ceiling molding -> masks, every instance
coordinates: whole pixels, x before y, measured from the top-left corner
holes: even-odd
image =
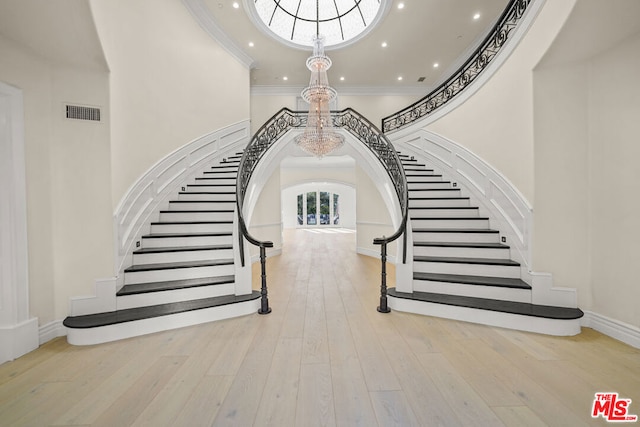
[[[248,55],[229,38],[220,27],[202,0],[181,0],[184,5],[204,31],[216,41],[237,60],[246,67],[250,69],[254,67],[256,62],[252,57]]]
[[[424,96],[430,92],[433,88],[429,86],[407,86],[403,87],[389,86],[345,86],[338,88],[334,87],[338,93],[338,99],[341,95],[348,96]],[[300,86],[277,86],[255,85],[250,88],[250,96],[299,96],[304,87]]]

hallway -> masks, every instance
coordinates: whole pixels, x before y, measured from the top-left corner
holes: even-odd
[[[633,400],[630,413],[640,414],[640,351],[586,328],[579,336],[566,338],[552,337],[396,312],[381,314],[377,312],[380,272],[379,260],[355,254],[355,234],[341,229],[285,230],[283,255],[269,258],[267,268],[271,314],[265,316],[253,315],[89,347],[72,347],[61,337],[18,359],[0,366],[0,416],[3,426],[89,425],[102,426],[151,426],[258,425],[291,426],[331,425],[354,426],[556,425],[560,426],[605,425],[605,420],[590,418],[595,393],[613,391]],[[254,289],[259,286],[258,263],[254,267]],[[393,269],[390,265],[389,283],[393,287]]]

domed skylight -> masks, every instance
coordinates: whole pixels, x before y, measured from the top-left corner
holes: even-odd
[[[313,37],[318,32],[325,37],[325,47],[340,47],[353,43],[370,31],[381,18],[385,9],[386,0],[248,0],[250,13],[258,25],[268,33],[289,45],[305,48],[313,45]]]

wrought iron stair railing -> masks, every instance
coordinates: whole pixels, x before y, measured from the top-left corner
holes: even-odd
[[[380,305],[377,311],[390,312],[387,304],[386,273],[387,245],[403,236],[402,255],[402,262],[406,264],[406,232],[408,212],[408,188],[403,166],[393,145],[379,129],[363,116],[351,108],[339,111],[332,111],[332,119],[335,127],[345,129],[368,148],[384,167],[388,174],[397,195],[402,215],[401,223],[395,232],[389,237],[384,236],[374,239],[373,243],[381,246],[381,260],[382,264]],[[295,111],[283,108],[263,124],[261,128],[254,135],[245,149],[239,164],[236,188],[236,199],[238,215],[239,239],[239,249],[242,266],[245,266],[244,239],[260,248],[261,276],[261,308],[259,313],[265,314],[270,312],[266,279],[266,248],[273,247],[273,242],[259,240],[249,233],[243,214],[244,199],[253,173],[265,153],[289,130],[306,126],[307,120],[307,112]]]
[[[385,133],[403,128],[417,121],[430,114],[450,101],[466,88],[486,69],[508,40],[520,21],[529,5],[534,0],[511,0],[493,28],[480,45],[460,68],[435,89],[418,101],[395,113],[382,119],[382,129]]]

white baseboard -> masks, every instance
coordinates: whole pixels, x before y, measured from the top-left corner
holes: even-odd
[[[17,358],[38,348],[38,318],[33,318],[18,324],[5,327],[0,327],[0,364]]]
[[[41,345],[55,338],[68,335],[62,320],[57,320],[48,323],[39,327],[39,344]]]
[[[380,259],[381,256],[380,249],[373,249],[361,247],[357,247],[356,249],[356,253],[363,255],[368,256],[375,258]],[[396,257],[391,255],[387,255],[387,262],[388,262],[392,264],[396,264]]]
[[[589,311],[584,311],[584,316],[581,322],[581,326],[591,328],[606,335],[623,342],[633,347],[640,349],[640,328],[605,316],[600,314]]]
[[[282,248],[274,248],[272,249],[267,249],[266,252],[266,256],[267,258],[275,256],[278,256],[282,254]],[[251,257],[251,260],[252,264],[260,261],[260,256],[261,255],[257,254]]]

